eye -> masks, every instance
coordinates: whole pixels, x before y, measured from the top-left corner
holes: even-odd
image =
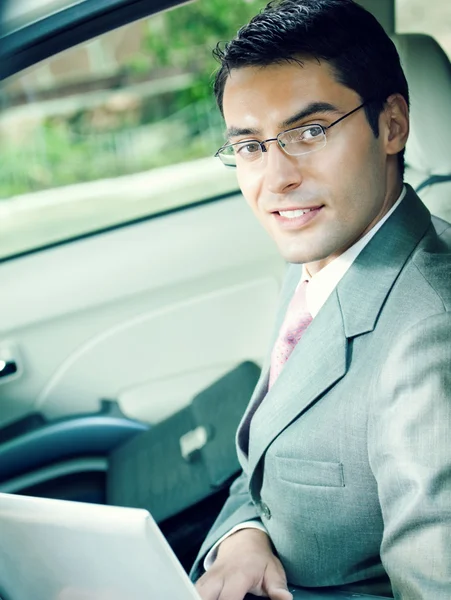
[[[313,125],[309,127],[308,128],[301,131],[299,137],[299,141],[306,141],[306,142],[315,140],[317,138],[322,136],[324,132],[323,133],[323,129],[319,126],[317,125]]]
[[[251,141],[245,142],[235,145],[235,150],[237,154],[244,158],[259,153],[261,150],[259,143]]]

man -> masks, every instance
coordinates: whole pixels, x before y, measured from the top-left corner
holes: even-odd
[[[408,88],[394,45],[374,18],[351,0],[284,0],[271,4],[217,54],[221,63],[214,89],[227,126],[228,142],[217,154],[227,165],[235,167],[244,198],[290,264],[282,292],[272,345],[259,382],[237,433],[237,449],[243,471],[201,550],[192,572],[203,600],[241,600],[247,592],[277,600],[289,600],[287,581],[292,585],[352,590],[409,600],[451,599],[451,228],[447,223],[433,218],[411,188],[403,183],[403,153],[409,130]]]

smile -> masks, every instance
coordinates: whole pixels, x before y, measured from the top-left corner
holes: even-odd
[[[293,218],[299,217],[305,214],[314,210],[316,210],[316,208],[308,208],[310,209],[299,210],[279,211],[280,216],[292,219]]]
[[[272,213],[280,228],[287,230],[297,230],[302,228],[308,224],[320,214],[324,206],[318,206],[304,209],[296,209],[276,211]]]

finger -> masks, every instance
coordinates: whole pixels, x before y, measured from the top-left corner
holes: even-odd
[[[202,600],[218,600],[223,586],[223,580],[218,577],[212,577],[210,573],[206,573],[195,583],[195,587],[198,593]]]
[[[293,600],[293,596],[290,591],[286,588],[271,588],[271,589],[267,591],[268,597],[272,600]]]
[[[252,587],[252,582],[248,575],[237,572],[233,576],[225,577],[223,587],[219,596],[218,600],[243,600]]]
[[[281,564],[274,561],[267,566],[264,577],[264,589],[268,597],[272,600],[291,600],[294,598],[288,589],[285,572]]]
[[[203,600],[243,600],[250,588],[251,584],[248,577],[240,573],[236,573],[232,576],[225,577],[216,573],[212,569],[198,580],[195,586],[198,593]]]

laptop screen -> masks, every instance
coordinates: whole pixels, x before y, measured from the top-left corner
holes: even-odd
[[[199,600],[199,596],[155,523],[147,511],[141,510],[0,494],[0,599],[5,600],[130,600],[166,599]]]

